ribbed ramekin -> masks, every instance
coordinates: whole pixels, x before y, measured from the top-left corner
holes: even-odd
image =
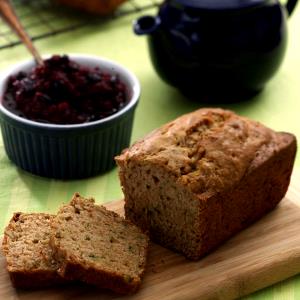
[[[119,64],[101,57],[74,54],[68,56],[74,61],[82,65],[93,67],[98,66],[104,71],[114,75],[118,74],[119,78],[126,84],[130,100],[120,111],[104,119],[87,123],[71,125],[61,125],[36,122],[20,117],[6,109],[0,101],[0,112],[1,128],[4,146],[9,159],[22,169],[34,174],[51,178],[70,179],[90,177],[109,170],[115,165],[114,157],[129,145],[130,141],[135,109],[140,96],[140,85],[138,80],[132,72]],[[0,99],[3,99],[9,76],[22,71],[26,72],[34,68],[34,61],[30,60],[13,66],[0,76]]]

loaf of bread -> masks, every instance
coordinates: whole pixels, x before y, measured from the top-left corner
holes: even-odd
[[[53,216],[47,214],[37,213],[28,214],[22,213],[15,213],[5,230],[2,245],[3,252],[6,258],[8,271],[12,282],[15,287],[24,288],[32,288],[49,286],[64,282],[66,281],[57,274],[58,264],[54,259],[52,250],[49,245],[50,231],[50,223]]]
[[[110,14],[124,2],[127,0],[55,0],[57,3],[71,7],[79,10],[89,12],[87,13],[102,15],[106,15]]]
[[[196,260],[206,254],[226,240],[273,209],[286,193],[289,183],[296,151],[296,139],[292,134],[273,131],[259,123],[237,115],[230,111],[219,109],[201,109],[189,114],[184,115],[154,131],[118,156],[116,160],[119,167],[119,175],[125,198],[125,213],[127,218],[142,228],[149,230],[152,239],[160,244],[183,254],[189,259]]]
[[[78,280],[104,288],[108,288],[117,293],[126,294],[136,292],[141,283],[141,278],[145,270],[146,260],[148,245],[148,236],[143,233],[139,228],[115,213],[95,204],[93,199],[84,199],[79,194],[75,194],[70,204],[62,207],[51,223],[51,234],[50,243],[56,254],[56,258],[60,264],[59,272],[62,277],[71,280]]]

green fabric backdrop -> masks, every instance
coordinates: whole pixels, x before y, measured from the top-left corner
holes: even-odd
[[[103,56],[121,63],[133,71],[139,78],[142,88],[141,100],[136,111],[132,140],[134,141],[160,125],[182,114],[203,106],[208,106],[208,103],[197,103],[188,101],[174,89],[162,82],[155,73],[149,60],[146,39],[142,37],[136,37],[132,32],[131,24],[135,14],[118,20],[108,21],[96,26],[89,26],[67,34],[60,35],[36,42],[36,44],[41,53],[85,53]],[[122,197],[116,169],[103,175],[85,180],[65,181],[50,180],[31,175],[17,168],[7,159],[2,142],[0,137],[0,228],[1,232],[14,211],[37,211],[55,212],[62,203],[68,201],[73,193],[77,191],[84,195],[95,197],[98,203],[105,203]],[[289,21],[289,44],[285,60],[279,72],[269,83],[263,92],[250,101],[222,106],[233,110],[240,114],[253,118],[277,130],[293,132],[300,139],[300,122],[299,117],[300,103],[300,9],[299,6]],[[249,296],[244,299],[277,299],[300,299],[300,275]],[[23,47],[19,46],[6,50],[0,51],[0,72],[13,63],[29,58],[28,54]],[[300,168],[300,159],[298,154],[295,168]]]

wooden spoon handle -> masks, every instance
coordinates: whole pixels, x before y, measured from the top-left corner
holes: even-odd
[[[3,18],[6,22],[15,32],[26,46],[35,59],[37,63],[37,64],[41,65],[43,64],[43,60],[42,58],[34,46],[30,38],[24,29],[15,13],[13,8],[9,0],[0,0],[0,13]]]

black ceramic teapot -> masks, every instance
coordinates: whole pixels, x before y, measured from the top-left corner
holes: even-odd
[[[215,95],[236,100],[262,90],[268,80],[275,74],[282,62],[286,48],[287,40],[287,29],[286,22],[287,18],[294,10],[297,0],[289,0],[284,7],[278,0],[168,0],[161,4],[157,17],[147,16],[140,17],[134,24],[134,30],[137,35],[147,34],[149,38],[149,45],[150,55],[154,66],[159,75],[167,82],[187,94],[195,96]]]

